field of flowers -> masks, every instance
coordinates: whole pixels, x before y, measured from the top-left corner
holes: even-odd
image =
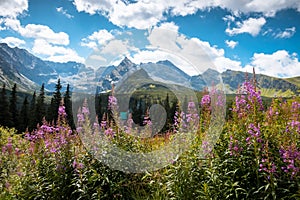
[[[78,122],[77,132],[68,126],[64,106],[60,106],[58,120],[54,125],[45,121],[32,132],[27,132],[22,135],[11,129],[0,127],[0,199],[166,199],[300,199],[300,99],[290,99],[274,98],[270,106],[264,107],[259,91],[249,82],[245,82],[229,111],[230,115],[224,125],[222,133],[213,149],[206,149],[207,153],[204,158],[198,152],[206,148],[203,140],[208,129],[211,117],[210,96],[204,95],[199,106],[201,113],[193,123],[200,123],[199,130],[195,131],[194,139],[190,148],[181,154],[177,160],[170,161],[169,165],[158,170],[140,173],[126,173],[110,168],[95,158],[92,153],[84,146],[78,133],[86,129],[97,130],[102,130],[106,138],[127,151],[146,152],[158,149],[167,144],[182,129],[175,129],[178,124],[183,123],[183,115],[178,112],[172,130],[163,136],[146,139],[139,139],[127,133],[132,131],[129,124],[125,132],[113,123],[105,122],[90,124],[89,109],[85,102],[77,114]],[[112,98],[113,106],[117,104]],[[194,105],[191,101],[190,106]]]

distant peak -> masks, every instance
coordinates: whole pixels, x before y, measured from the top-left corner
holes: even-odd
[[[216,69],[209,68],[206,70],[205,71],[203,74],[214,73],[220,74],[219,73]]]
[[[157,64],[161,64],[170,65],[174,65],[171,61],[167,60],[161,60],[163,61],[158,61]]]
[[[132,63],[130,59],[129,60],[127,56],[125,56],[123,60],[122,59],[121,63]]]

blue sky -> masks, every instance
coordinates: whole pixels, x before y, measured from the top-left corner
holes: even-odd
[[[208,0],[185,0],[179,1],[165,0],[144,0],[140,1],[116,0],[0,0],[0,42],[8,43],[12,47],[24,48],[33,54],[43,59],[59,62],[75,61],[85,63],[93,63],[94,67],[105,65],[117,58],[127,55],[135,62],[154,61],[171,58],[170,56],[158,50],[144,50],[150,46],[170,50],[178,57],[178,55],[194,65],[201,63],[205,65],[213,64],[218,70],[223,71],[227,69],[247,71],[251,71],[254,66],[257,73],[283,77],[300,76],[300,64],[299,60],[300,52],[300,0],[274,0],[270,1],[252,0],[228,0],[224,1]],[[197,49],[199,45],[208,56],[211,62],[198,59],[201,55]],[[186,72],[192,74],[196,73],[187,67]],[[180,62],[175,63],[183,66],[188,64]]]

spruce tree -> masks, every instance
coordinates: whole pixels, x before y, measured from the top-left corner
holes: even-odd
[[[55,106],[54,99],[52,96],[51,100],[50,105],[49,105],[47,110],[47,114],[46,118],[48,122],[54,122],[55,112]]]
[[[60,90],[61,90],[62,86],[60,82],[60,79],[58,79],[58,81],[56,85],[55,86],[55,91],[53,95],[54,103],[53,101],[54,105],[54,111],[53,109],[54,116],[54,120],[56,123],[58,116],[58,109],[60,105],[62,98]]]
[[[72,109],[72,105],[71,96],[70,87],[68,83],[67,87],[64,97],[64,101],[65,109],[67,116],[69,126],[73,129],[75,129],[75,125],[73,117]]]
[[[37,126],[36,121],[36,91],[34,91],[30,104],[30,109],[29,107],[30,112],[29,125],[29,130],[32,131],[35,127],[36,129],[36,124]]]
[[[173,101],[172,99],[172,105],[170,109],[171,121],[171,122],[173,125],[175,121],[174,120],[175,114],[177,110],[178,114],[180,112],[179,109],[179,105],[178,105],[179,103],[177,98],[176,97]]]
[[[18,124],[18,118],[17,101],[17,86],[15,83],[14,86],[13,86],[10,99],[9,110],[11,114],[11,124],[9,124],[13,127],[17,128]]]
[[[36,114],[35,112],[36,116],[36,124],[40,124],[41,126],[42,122],[44,116],[45,117],[46,112],[45,97],[45,91],[44,84],[42,84],[40,91],[40,93],[37,99],[36,110]]]
[[[29,125],[29,108],[28,104],[29,104],[27,96],[26,96],[23,102],[19,117],[19,125],[18,130],[21,132],[25,132]]]
[[[9,111],[9,105],[6,94],[5,84],[4,83],[1,91],[0,102],[0,123],[1,125],[10,127],[11,125],[11,115]]]
[[[169,95],[168,92],[165,100],[164,103],[164,108],[166,112],[167,116],[166,115],[167,119],[166,117],[166,123],[164,127],[164,131],[169,130],[170,126],[172,122],[170,110],[170,106]]]

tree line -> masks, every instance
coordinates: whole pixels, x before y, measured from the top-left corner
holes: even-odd
[[[153,104],[157,104],[161,105],[165,109],[166,115],[166,121],[164,126],[161,131],[161,133],[167,132],[169,130],[173,128],[171,124],[174,124],[174,117],[177,110],[179,113],[179,102],[175,95],[171,91],[161,90],[157,96],[150,93],[145,92],[139,93],[133,93],[129,98],[129,106],[119,105],[118,108],[126,108],[129,110],[124,110],[120,109],[119,112],[123,112],[128,114],[127,118],[130,115],[134,123],[140,126],[144,126],[147,120],[150,120],[149,115],[149,110]],[[96,106],[95,104],[96,111],[99,121],[104,120],[108,121],[108,123],[114,123],[113,115],[109,109],[109,105],[108,105],[110,93],[104,93],[96,95]],[[189,98],[185,97],[182,107],[184,112],[186,112],[188,105],[188,99]],[[119,99],[127,99],[129,96],[125,97],[126,93],[122,95],[117,95],[116,98]],[[120,103],[125,103],[123,102],[117,102]]]
[[[27,130],[31,131],[37,127],[37,124],[42,124],[44,119],[49,122],[54,123],[57,121],[58,115],[58,108],[62,101],[64,102],[66,112],[69,125],[73,128],[76,128],[73,119],[72,110],[71,93],[69,84],[68,84],[64,93],[62,93],[62,86],[59,78],[55,86],[55,90],[52,95],[50,103],[46,103],[46,97],[44,84],[43,83],[38,94],[35,90],[30,99],[28,94],[24,99],[19,99],[17,88],[17,83],[12,87],[9,95],[5,84],[4,83],[1,90],[0,99],[0,125],[12,128],[15,128],[21,133]],[[22,102],[21,105],[17,102]]]

